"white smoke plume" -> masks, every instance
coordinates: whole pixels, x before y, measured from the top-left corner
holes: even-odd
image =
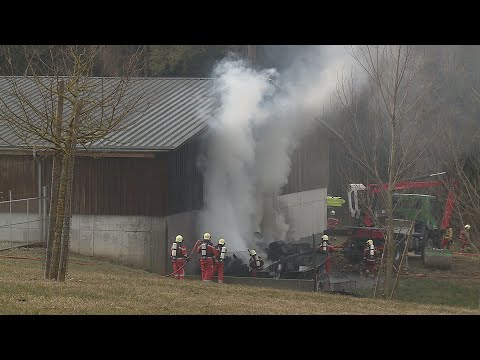
[[[215,68],[216,88],[221,101],[221,109],[210,124],[211,133],[209,139],[205,177],[204,208],[200,216],[200,231],[210,231],[214,238],[226,238],[229,250],[238,251],[254,248],[260,253],[271,240],[285,240],[288,229],[284,216],[276,204],[275,197],[287,182],[291,165],[291,154],[304,135],[317,124],[316,119],[327,105],[336,88],[339,73],[343,70],[350,71],[353,61],[342,46],[312,46],[304,53],[304,57],[295,62],[281,75],[274,69],[259,71],[249,68],[242,61],[224,61]],[[257,230],[263,235],[260,239],[252,235]]]

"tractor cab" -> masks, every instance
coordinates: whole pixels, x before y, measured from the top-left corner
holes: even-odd
[[[422,194],[405,194],[393,193],[393,207],[394,219],[415,220],[419,223],[424,224],[424,227],[433,230],[438,229],[439,218],[438,217],[440,206],[435,196]]]

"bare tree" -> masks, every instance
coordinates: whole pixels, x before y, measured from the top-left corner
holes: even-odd
[[[439,67],[442,73],[442,83],[436,87],[443,90],[439,95],[437,110],[434,115],[440,122],[438,138],[431,150],[430,158],[438,163],[439,167],[447,171],[449,178],[454,186],[455,197],[454,218],[454,231],[458,234],[465,224],[469,223],[472,227],[470,232],[471,238],[479,247],[480,222],[480,158],[480,123],[478,119],[480,112],[480,81],[478,74],[478,56],[480,49],[476,47],[464,47],[456,50],[452,49],[447,53]]]
[[[0,123],[10,129],[13,136],[8,139],[3,139],[15,147],[32,148],[53,155],[49,232],[46,248],[45,278],[64,281],[66,272],[70,235],[72,183],[77,147],[87,148],[97,141],[107,139],[113,133],[129,126],[125,119],[135,106],[142,95],[130,95],[128,91],[132,81],[132,77],[138,70],[139,53],[135,53],[119,70],[121,76],[114,78],[92,77],[92,71],[104,46],[49,46],[48,58],[31,51],[25,51],[26,64],[25,76],[6,76],[0,91]],[[5,62],[13,74],[14,68],[7,48]],[[5,67],[1,73],[7,73]]]
[[[383,297],[387,299],[391,296],[393,267],[395,249],[394,210],[393,195],[396,183],[408,177],[418,175],[422,157],[433,140],[435,126],[425,121],[424,116],[429,107],[426,96],[431,86],[431,81],[421,81],[416,77],[424,62],[424,54],[413,46],[390,45],[386,46],[358,46],[350,48],[350,53],[360,68],[365,80],[357,83],[357,76],[343,77],[339,83],[337,93],[344,116],[340,131],[346,152],[349,165],[344,167],[347,177],[355,182],[363,181],[377,185],[380,190],[379,195],[384,205],[385,215],[384,224],[372,210],[372,219],[384,229],[386,269],[384,274]]]
[[[476,129],[472,129],[467,138],[458,135],[457,131],[455,131],[455,124],[450,123],[443,123],[441,134],[443,149],[449,152],[449,157],[442,157],[444,168],[450,173],[450,178],[454,181],[455,185],[456,216],[459,227],[455,230],[460,231],[467,223],[472,226],[471,235],[471,240],[474,241],[478,238],[480,231],[480,225],[478,219],[480,219],[480,145],[480,124],[477,124]],[[477,243],[477,252],[479,244]]]

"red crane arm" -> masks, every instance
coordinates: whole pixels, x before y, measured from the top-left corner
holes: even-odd
[[[401,190],[423,188],[428,188],[432,187],[441,186],[445,183],[441,181],[401,181],[395,185],[394,190]],[[453,211],[455,199],[453,191],[449,191],[448,194],[444,210],[441,226],[442,229],[447,229],[450,225],[450,219]],[[374,184],[368,184],[367,188],[369,192],[373,194],[379,192],[383,189],[388,189],[388,183],[380,185]],[[370,219],[366,219],[368,223],[369,221],[373,223]]]
[[[395,185],[394,190],[402,190],[420,188],[426,188],[438,186],[442,186],[444,183],[441,181],[401,181]],[[376,193],[382,191],[380,190],[389,188],[387,183],[380,185],[374,184],[368,184],[368,191],[372,193]]]

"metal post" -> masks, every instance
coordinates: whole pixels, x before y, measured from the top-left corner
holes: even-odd
[[[247,45],[247,56],[253,66],[254,65],[256,64],[257,52],[256,45]]]
[[[13,191],[9,190],[9,235],[10,247],[12,243],[12,192]]]
[[[36,156],[35,151],[34,154],[34,158],[36,159],[37,165],[37,173],[38,181],[37,179],[38,187],[38,198],[39,196],[38,203],[39,208],[38,211],[40,227],[40,236],[43,240],[44,225],[42,219],[42,169],[41,162]]]
[[[317,258],[316,249],[315,238],[315,234],[312,234],[313,246],[313,250],[314,268],[314,273],[313,277],[314,283],[313,290],[315,293],[318,289],[317,288]]]
[[[169,253],[168,250],[168,223],[165,219],[165,225],[164,244],[164,252],[165,250],[164,259],[164,274],[162,275],[166,275],[168,272]]]
[[[26,204],[27,202],[26,208],[27,206],[27,244],[29,244],[29,200],[27,197]]]
[[[42,235],[41,241],[45,242],[46,245],[47,240],[46,240],[48,235],[47,220],[48,219],[47,212],[47,187],[43,185],[42,190],[42,228],[41,237]]]

